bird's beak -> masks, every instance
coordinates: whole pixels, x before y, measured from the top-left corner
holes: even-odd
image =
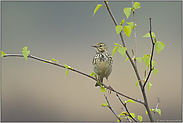
[[[96,48],[98,46],[95,45],[91,46]]]

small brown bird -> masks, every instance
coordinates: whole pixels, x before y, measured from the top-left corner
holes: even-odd
[[[99,43],[98,43],[91,47],[94,47],[96,51],[96,53],[94,57],[93,58],[92,65],[93,63],[94,68],[93,68],[95,73],[97,74],[100,81],[101,82],[103,82],[103,79],[105,76],[108,81],[108,77],[112,71],[112,66],[113,62],[112,57],[108,51],[108,49],[107,45],[101,42]],[[95,86],[99,86],[98,82],[97,84],[96,82]]]

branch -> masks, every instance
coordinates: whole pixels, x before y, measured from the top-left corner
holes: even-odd
[[[126,49],[126,54],[128,57],[134,69],[136,75],[139,82],[139,84],[141,88],[142,93],[144,100],[144,105],[148,113],[148,115],[150,119],[150,121],[154,121],[150,112],[150,110],[148,104],[147,99],[144,88],[143,87],[140,77],[139,73],[137,69],[137,67],[134,63],[127,50]],[[117,23],[109,7],[107,2],[105,0],[104,2],[106,7],[115,25],[116,27],[117,25]],[[122,41],[123,47],[125,47],[124,39],[123,38],[122,33],[119,34]],[[151,32],[150,33],[151,35]],[[152,38],[152,35],[151,36]]]
[[[110,105],[110,104],[107,97],[106,97],[104,93],[104,96],[108,104],[108,106],[107,106],[112,112],[121,123],[121,120],[117,115]]]
[[[137,42],[136,35],[135,22],[135,9],[133,12],[133,19],[134,27],[134,31],[135,45],[135,55],[134,53],[135,58],[134,61],[136,65],[137,50]],[[133,0],[132,2],[132,8],[133,6]]]
[[[157,98],[158,100],[155,110],[157,109],[159,105],[159,98]],[[154,111],[153,115],[154,113],[153,117],[153,119],[155,115],[155,111]]]
[[[65,68],[65,66],[57,63],[51,62],[47,60],[40,58],[37,57],[32,55],[28,55],[28,58],[30,58],[40,61],[54,65],[60,67]],[[97,79],[87,74],[82,72],[75,69],[68,68],[68,69],[81,74],[90,78],[96,81],[97,81]],[[21,54],[7,54],[2,57],[25,57]]]
[[[132,100],[141,104],[145,105],[146,104],[138,99],[133,98],[123,94],[119,92],[108,86],[106,86],[103,82],[102,84],[103,86],[108,89],[116,93],[117,94],[118,94],[129,99],[133,99]]]
[[[142,84],[139,73],[138,72],[137,68],[129,54],[127,50],[126,49],[126,54],[130,61],[133,67],[136,74],[137,78],[139,82],[140,87],[142,88]],[[108,5],[106,1],[104,1],[104,2],[109,13],[115,25],[116,27],[117,25],[117,23]],[[127,47],[126,46],[121,32],[120,34],[119,34],[122,41],[123,47]]]
[[[152,43],[152,49],[150,63],[150,69],[147,77],[142,89],[144,90],[145,86],[147,83],[151,74],[152,70],[153,70],[152,65],[152,60],[154,52],[154,48],[155,44],[152,37],[151,30],[152,29],[151,26],[151,17],[150,20],[150,31],[149,31]]]
[[[28,58],[30,58],[43,62],[54,65],[60,67],[65,68],[66,70],[65,66],[54,62],[51,62],[47,60],[31,55],[28,55]],[[135,99],[119,92],[113,89],[112,89],[108,86],[103,83],[101,84],[107,89],[109,89],[114,92],[129,99],[133,99],[132,100],[142,104],[144,105],[144,102],[141,101],[137,99]],[[94,77],[80,71],[72,68],[73,69],[69,68],[68,69],[70,70],[83,75],[92,79],[97,82],[98,79]],[[25,57],[21,54],[7,54],[2,57]]]
[[[137,121],[137,120],[133,118],[127,108],[126,103],[125,105],[117,94],[116,95],[117,97],[125,108],[130,118],[131,117],[136,123]]]

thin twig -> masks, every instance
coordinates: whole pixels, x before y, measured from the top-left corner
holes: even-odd
[[[135,22],[135,10],[133,10],[133,17],[134,29],[133,28],[134,32],[135,44],[135,51],[134,58],[135,56],[134,60],[135,65],[136,64],[137,50],[137,42],[136,35]],[[133,6],[133,0],[132,2],[132,8]]]
[[[108,106],[107,106],[112,112],[120,122],[121,122],[120,116],[119,118],[118,116],[112,108],[108,100],[107,95],[106,97],[104,93],[104,96],[108,104]]]
[[[137,121],[137,120],[131,116],[131,115],[128,109],[127,108],[127,107],[122,101],[118,95],[117,93],[116,95],[117,97],[125,108],[125,109],[127,112],[130,118],[131,117],[136,123]]]
[[[159,103],[159,98],[156,99],[158,100],[155,110],[158,109],[159,104],[160,102]],[[153,117],[154,118],[156,112],[154,110]]]
[[[51,64],[56,66],[61,67],[66,69],[65,66],[58,63],[52,62],[49,61],[38,57],[32,55],[28,55],[28,58],[30,58],[46,63]],[[116,93],[129,99],[133,99],[132,100],[142,104],[144,105],[144,102],[141,101],[137,99],[135,99],[126,95],[115,90],[110,88],[110,87],[106,85],[103,83],[101,84],[107,89],[111,89],[111,91],[112,91]],[[94,77],[80,71],[73,68],[71,69],[70,67],[69,70],[70,70],[83,75],[88,77],[94,80],[95,81],[99,80],[98,79]],[[7,54],[2,57],[25,57],[21,54]]]
[[[128,121],[131,122],[132,122],[128,115],[126,113],[125,116],[126,116]],[[127,111],[123,108],[125,107],[122,107],[123,111]]]
[[[152,37],[151,30],[152,32],[151,21],[151,17],[150,19],[150,31],[149,31],[152,43],[152,49],[150,63],[150,69],[147,77],[142,89],[144,90],[145,86],[147,83],[151,74],[152,70],[153,70],[152,65],[152,60],[154,52],[154,48],[155,44],[153,38]]]

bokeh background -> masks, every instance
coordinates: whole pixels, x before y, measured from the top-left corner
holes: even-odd
[[[22,48],[26,45],[31,52],[31,54],[41,58],[48,59],[54,58],[62,64],[65,63],[76,69],[89,74],[94,70],[91,61],[96,51],[90,46],[102,41],[106,43],[111,53],[115,43],[121,44],[120,36],[116,34],[114,24],[105,7],[100,8],[98,12],[92,17],[93,11],[97,4],[105,4],[102,2],[18,2],[2,2],[1,3],[2,20],[1,24],[2,30],[2,50],[6,53],[14,53],[21,54]],[[101,106],[105,101],[104,94],[106,94],[113,108],[117,114],[122,113],[122,106],[114,94],[102,93],[99,88],[94,87],[95,83],[93,80],[77,73],[70,71],[65,78],[65,69],[44,63],[31,59],[26,60],[23,58],[10,57],[8,58],[2,58],[1,99],[1,115],[2,121],[118,121],[109,109]],[[157,103],[157,96],[160,100],[159,108],[162,110],[162,116],[155,114],[155,121],[182,121],[181,84],[181,7],[181,2],[146,2],[140,1],[141,8],[136,10],[135,17],[138,47],[137,51],[138,57],[143,57],[143,54],[151,54],[151,42],[149,38],[143,38],[142,36],[149,32],[149,18],[152,17],[152,31],[156,33],[157,40],[162,41],[165,45],[164,50],[158,55],[155,51],[153,60],[156,62],[155,67],[159,72],[155,75],[152,73],[149,80],[152,84],[150,91],[146,91],[150,108],[155,108]],[[125,62],[126,56],[124,57],[118,53],[113,56],[114,62],[112,74],[109,77],[110,85],[115,89],[125,94],[138,99],[143,100],[141,92],[139,87],[135,88],[137,80],[131,65],[129,61]],[[119,24],[123,18],[127,22],[133,21],[132,14],[127,20],[123,12],[123,8],[127,7],[131,7],[132,2],[124,2],[109,2],[109,6]],[[131,103],[127,105],[130,112],[143,117],[143,121],[149,121],[148,117],[145,112],[145,108],[140,104],[137,103],[133,104]],[[130,54],[132,49],[134,49],[134,31],[129,38],[124,35],[125,42]],[[137,63],[139,72],[143,80],[144,70],[148,70],[143,62]],[[128,99],[120,97],[124,101]],[[108,84],[105,78],[104,83]]]

